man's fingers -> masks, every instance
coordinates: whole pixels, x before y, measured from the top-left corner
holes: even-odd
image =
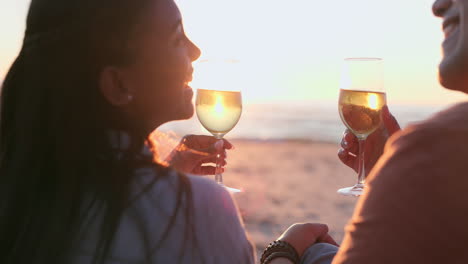
[[[358,141],[357,137],[348,129],[343,133],[343,136],[341,142],[341,147],[347,151],[354,153],[358,153],[359,144]]]
[[[343,139],[349,142],[356,142],[357,144],[358,140],[357,137],[348,129],[347,128],[343,134]]]
[[[400,126],[395,118],[390,112],[387,105],[382,108],[382,113],[384,126],[385,126],[389,133],[389,137],[390,136],[401,129]]]
[[[359,143],[357,142],[351,141],[347,141],[344,137],[341,142],[341,147],[346,151],[355,154],[359,153]]]
[[[328,234],[325,235],[321,237],[319,237],[318,242],[322,243],[326,243],[334,245],[339,247],[338,243]]]
[[[355,160],[357,159],[357,155],[356,155],[353,153],[351,153],[342,148],[338,151],[338,154],[337,154],[340,160],[344,163],[349,166],[353,165]]]
[[[358,161],[357,156],[352,155],[347,151],[342,148],[338,151],[338,156],[341,161],[347,166],[357,171],[357,165],[356,165]]]
[[[324,224],[310,223],[304,225],[307,225],[309,229],[313,234],[316,238],[319,238],[327,234],[329,230],[328,226]]]
[[[338,152],[338,156],[341,161],[347,166],[355,170],[356,172],[357,168],[357,155],[359,152],[359,145],[357,137],[348,129],[347,128],[343,134],[343,135],[341,143],[341,147],[339,151]]]

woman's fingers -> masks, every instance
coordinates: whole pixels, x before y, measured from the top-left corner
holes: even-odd
[[[225,139],[223,139],[224,144],[224,148],[227,149],[234,149],[234,147],[232,143]]]
[[[186,135],[177,148],[174,156],[169,163],[176,168],[184,172],[200,175],[212,175],[216,173],[216,166],[211,166],[217,162],[219,162],[220,167],[226,166],[227,162],[226,161],[227,156],[226,149],[232,149],[233,145],[227,140],[219,140],[211,136],[199,135]],[[222,167],[219,172],[225,171]],[[211,164],[208,166],[205,164]]]
[[[219,140],[212,136],[202,135],[186,135],[182,141],[182,143],[186,145],[188,148],[202,150],[200,149],[205,149],[211,152],[216,150],[215,144],[219,141]],[[232,143],[225,139],[223,139],[222,142],[222,148],[225,149],[232,149],[233,147]]]
[[[216,172],[216,167],[212,166],[197,166],[192,172],[193,174],[200,175],[214,175],[218,172]],[[220,170],[219,173],[224,173],[225,169],[223,168],[218,169]]]
[[[203,164],[211,163],[216,164],[217,160],[216,156],[208,158],[205,159],[202,159],[200,163]],[[221,166],[226,166],[227,164],[227,162],[225,158],[221,157],[219,160]]]

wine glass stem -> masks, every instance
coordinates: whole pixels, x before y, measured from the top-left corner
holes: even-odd
[[[216,168],[215,181],[219,184],[223,186],[224,186],[223,181],[223,177],[221,171],[222,171],[221,162],[221,155],[219,152],[216,157]],[[221,140],[223,139],[218,139],[218,141]]]
[[[363,139],[358,139],[359,145],[359,152],[358,159],[359,157],[358,174],[358,185],[364,185],[366,175],[365,164],[365,158],[364,156],[366,139],[365,138]]]

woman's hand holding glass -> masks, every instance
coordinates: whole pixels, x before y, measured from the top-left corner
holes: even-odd
[[[211,136],[201,135],[186,135],[166,159],[166,162],[172,167],[184,173],[199,175],[212,175],[216,173],[216,168],[217,154],[221,153],[220,159],[223,173],[224,171],[224,166],[227,164],[226,159],[226,150],[232,149],[233,145],[225,139],[219,141],[215,138]]]

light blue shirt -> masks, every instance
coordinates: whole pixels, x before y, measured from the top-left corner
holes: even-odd
[[[173,211],[176,206],[177,182],[179,178],[175,172],[160,180],[136,200],[123,214],[112,248],[110,256],[105,264],[156,263],[224,263],[228,264],[249,263],[255,263],[254,250],[247,236],[239,216],[237,208],[230,195],[225,189],[210,179],[194,176],[188,176],[192,187],[194,211],[193,218],[187,219],[189,223],[193,224],[193,232],[190,231],[182,208],[167,238],[159,250],[151,254],[147,254],[156,245],[166,229]],[[74,252],[73,264],[86,264],[91,263],[99,233],[98,227],[99,219],[85,227],[85,235]],[[137,171],[133,187],[133,193],[138,193],[154,179],[156,173],[151,169],[144,168]],[[194,234],[197,243],[193,244],[187,234]]]
[[[302,257],[300,264],[329,264],[331,263],[339,248],[333,245],[325,243],[317,243],[319,244],[315,244],[307,249]]]

